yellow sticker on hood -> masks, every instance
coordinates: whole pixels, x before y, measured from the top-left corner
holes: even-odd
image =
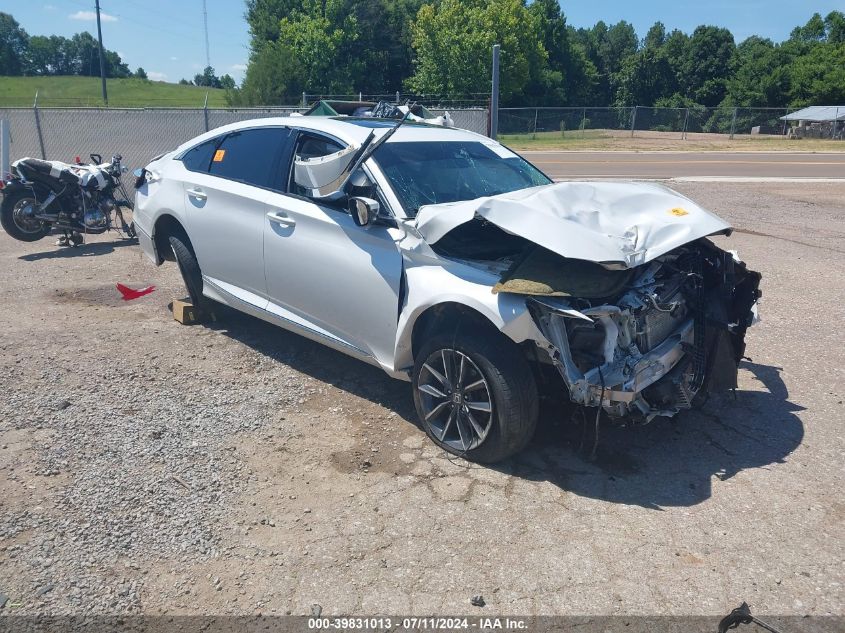
[[[674,208],[669,211],[669,213],[674,216],[679,217],[680,217],[688,215],[689,213],[688,211],[682,208]]]

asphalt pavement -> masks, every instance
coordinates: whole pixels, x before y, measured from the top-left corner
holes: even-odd
[[[709,179],[743,180],[772,179],[845,179],[845,153],[729,152],[617,152],[524,151],[522,155],[554,179],[587,178],[678,179],[705,181]]]

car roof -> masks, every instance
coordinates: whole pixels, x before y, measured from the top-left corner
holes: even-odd
[[[180,152],[206,140],[234,131],[259,127],[285,126],[325,133],[351,145],[362,143],[371,132],[378,138],[394,127],[397,121],[392,119],[304,116],[288,116],[261,118],[241,121],[213,129],[182,144],[176,149]],[[458,141],[490,142],[489,138],[466,130],[408,121],[391,137],[390,142],[437,141],[441,142]]]

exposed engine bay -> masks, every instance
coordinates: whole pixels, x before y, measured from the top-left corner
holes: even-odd
[[[623,287],[609,296],[568,296],[533,294],[527,298],[528,310],[549,344],[544,349],[564,380],[572,401],[583,406],[602,406],[609,416],[619,418],[632,415],[647,422],[657,416],[671,416],[701,400],[707,394],[736,388],[738,365],[744,354],[746,329],[756,320],[756,302],[759,297],[760,274],[749,270],[734,254],[719,249],[708,240],[702,238],[632,270],[611,271],[594,264],[559,258],[562,269],[572,265],[578,273],[587,265],[595,267],[590,273],[598,289]]]
[[[750,270],[732,253],[721,250],[705,237],[632,269],[610,269],[593,262],[564,258],[517,236],[506,233],[491,223],[479,219],[462,225],[441,240],[435,248],[440,254],[457,258],[500,275],[500,281],[492,291],[525,295],[529,311],[548,344],[537,343],[560,373],[574,403],[592,407],[601,405],[611,418],[633,417],[646,421],[690,408],[707,394],[736,388],[737,368],[745,350],[745,331],[756,319],[760,274]]]

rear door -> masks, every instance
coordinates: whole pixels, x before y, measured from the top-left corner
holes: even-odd
[[[353,351],[388,364],[392,362],[397,324],[402,261],[398,245],[403,233],[386,225],[358,227],[343,206],[318,203],[302,195],[304,191],[288,178],[288,192],[267,196],[268,207],[264,225],[264,256],[269,302],[267,309]],[[315,133],[299,132],[294,153],[302,158],[330,154],[343,148],[335,141]]]
[[[291,129],[283,127],[263,127],[235,131],[207,142],[188,152],[182,159],[185,166],[184,189],[188,233],[204,276],[224,291],[250,303],[262,305],[267,295],[264,273],[262,233],[266,210],[266,198],[270,190],[283,188],[285,180],[279,164],[290,139]]]

